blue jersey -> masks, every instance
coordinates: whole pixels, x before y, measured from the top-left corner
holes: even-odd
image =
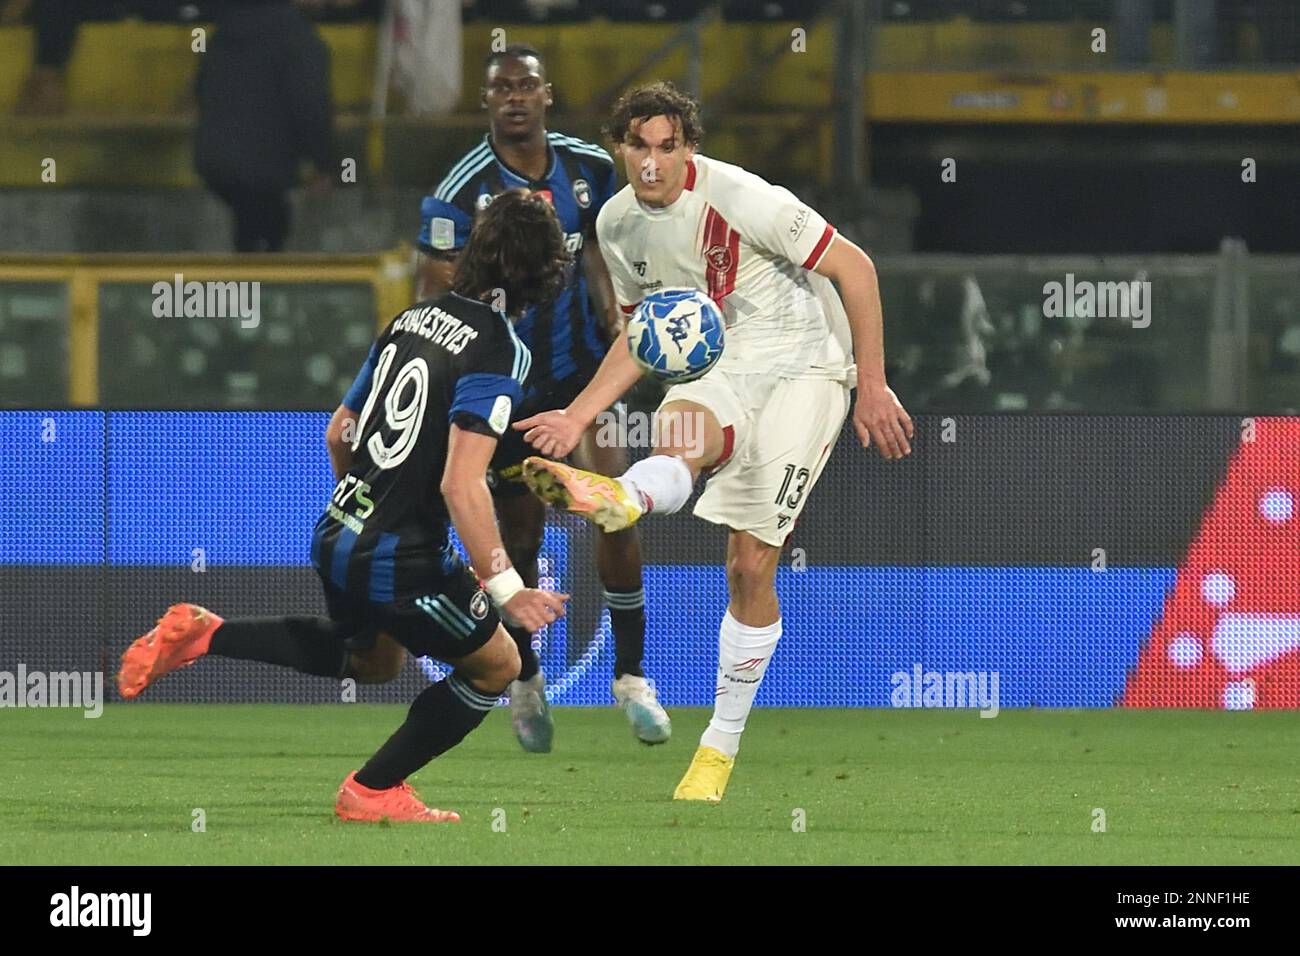
[[[493,196],[508,189],[523,187],[549,198],[565,233],[566,246],[575,258],[575,267],[567,273],[561,290],[553,302],[528,310],[515,326],[516,333],[530,349],[533,361],[528,390],[530,394],[547,381],[560,381],[575,375],[591,377],[608,348],[603,328],[589,300],[586,280],[578,260],[585,242],[595,242],[595,222],[601,207],[617,190],[614,162],[606,151],[595,145],[555,132],[547,132],[549,167],[543,179],[531,180],[510,168],[495,152],[488,136],[457,163],[421,206],[421,227],[417,245],[424,253],[444,258],[460,250],[468,239],[475,212],[491,202]]]

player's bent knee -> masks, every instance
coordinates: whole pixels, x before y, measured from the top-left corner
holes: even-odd
[[[405,649],[391,638],[381,635],[372,649],[362,653],[353,653],[349,659],[348,674],[360,684],[383,684],[395,679],[402,671],[405,661]]]
[[[476,652],[458,663],[457,670],[465,675],[484,693],[496,693],[505,689],[520,674],[521,660],[516,644],[502,626],[498,627],[492,638]]]

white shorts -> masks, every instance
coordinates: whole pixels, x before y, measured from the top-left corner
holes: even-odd
[[[795,379],[725,373],[716,369],[699,380],[669,387],[660,406],[679,401],[695,402],[711,411],[724,431],[724,450],[720,465],[713,470],[693,512],[699,518],[747,533],[770,545],[781,547],[792,529],[824,467],[848,411],[850,390],[839,381],[828,379]]]

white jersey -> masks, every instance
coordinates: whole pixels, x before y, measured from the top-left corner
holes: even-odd
[[[659,209],[641,204],[629,184],[604,205],[597,219],[597,238],[623,312],[630,313],[646,294],[662,288],[685,287],[706,291],[720,307],[726,320],[725,352],[715,368],[735,374],[763,374],[791,378],[828,378],[854,384],[852,345],[847,318],[833,282],[811,271],[818,264],[835,235],[835,229],[788,190],[770,183],[737,166],[697,155],[688,163],[686,188],[672,205]]]

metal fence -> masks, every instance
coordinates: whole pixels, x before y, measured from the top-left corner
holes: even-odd
[[[1230,240],[1218,255],[1149,257],[884,256],[877,260],[885,312],[886,351],[892,385],[912,411],[1240,412],[1290,415],[1300,409],[1300,257],[1254,256]],[[0,407],[91,405],[114,408],[333,408],[362,360],[375,329],[410,300],[409,259],[395,253],[365,262],[258,265],[232,260],[224,265],[177,260],[161,265],[84,265],[0,266]],[[261,282],[260,315],[256,323],[229,316],[155,315],[156,282],[172,284],[177,273],[189,279],[217,278]]]

